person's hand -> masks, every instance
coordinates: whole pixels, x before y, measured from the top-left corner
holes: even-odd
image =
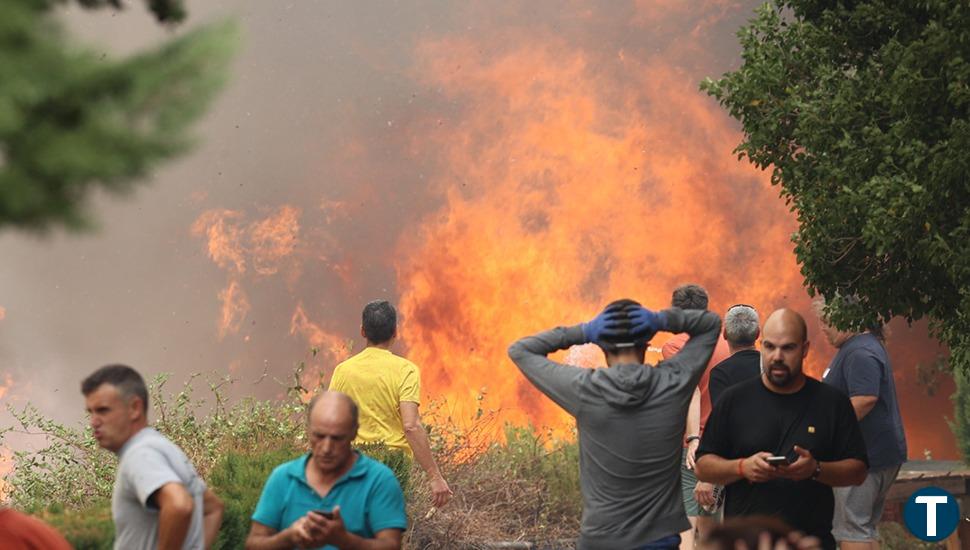
[[[714,507],[716,501],[714,497],[714,484],[699,481],[695,486],[694,493],[695,499],[700,506],[707,508]]]
[[[630,334],[640,339],[650,340],[659,330],[663,329],[666,324],[666,315],[662,312],[655,312],[641,307],[627,308],[626,314],[631,324],[629,329]]]
[[[699,446],[700,441],[697,439],[692,439],[688,444],[687,442],[685,461],[685,465],[688,470],[694,470],[696,465],[696,452]]]
[[[779,466],[778,469],[782,477],[798,481],[808,479],[814,474],[818,462],[807,449],[802,448],[796,445],[793,450],[798,454],[798,459],[792,464]]]
[[[584,340],[588,343],[596,343],[608,332],[617,330],[619,328],[620,320],[623,316],[623,306],[615,304],[605,309],[592,320],[582,325]]]
[[[432,503],[434,507],[440,507],[445,505],[453,495],[453,492],[443,477],[437,476],[430,480],[432,494],[431,495]]]
[[[301,549],[314,547],[314,540],[319,528],[315,521],[315,518],[311,518],[309,513],[294,522],[288,529],[289,533],[288,539],[290,544]]]
[[[344,540],[347,534],[345,526],[340,513],[340,505],[333,507],[332,514],[332,519],[312,511],[307,514],[314,527],[312,545],[310,548],[315,548],[327,545],[333,545],[339,547],[345,547]]]
[[[742,460],[742,467],[743,477],[749,481],[757,483],[769,481],[780,477],[779,468],[770,464],[766,460],[767,457],[772,456],[770,452],[760,452],[747,458]]]

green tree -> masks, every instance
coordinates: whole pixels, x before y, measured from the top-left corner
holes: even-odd
[[[93,225],[85,206],[85,197],[96,187],[112,193],[130,192],[156,164],[186,151],[191,144],[188,128],[200,116],[224,81],[237,36],[235,25],[224,23],[202,28],[170,41],[155,50],[114,62],[70,43],[54,16],[55,8],[66,0],[12,0],[0,3],[0,226],[45,231],[57,225],[79,230]],[[182,0],[145,0],[158,22],[174,25],[185,17]],[[121,8],[122,0],[77,0],[84,8]]]
[[[950,365],[965,374],[970,368],[970,77],[970,5],[965,1],[939,0],[902,1],[890,0],[779,0],[758,9],[754,18],[738,32],[743,51],[741,67],[717,80],[706,79],[701,86],[741,122],[745,137],[735,151],[763,169],[771,168],[772,181],[797,217],[799,228],[793,239],[808,290],[832,297],[826,311],[840,328],[858,328],[899,315],[911,320],[928,317],[933,333],[951,348]],[[958,401],[955,432],[970,434],[970,417],[964,399]],[[970,391],[963,376],[960,393]]]

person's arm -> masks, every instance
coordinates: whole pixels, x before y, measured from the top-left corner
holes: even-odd
[[[541,391],[574,417],[578,411],[580,402],[578,388],[579,379],[587,373],[588,369],[565,365],[549,360],[546,356],[555,351],[586,343],[582,324],[569,327],[559,327],[520,339],[511,345],[508,351],[509,356],[527,379]]]
[[[666,324],[660,329],[675,333],[686,332],[690,337],[681,350],[671,358],[661,362],[659,366],[673,367],[678,366],[686,368],[696,379],[700,378],[712,355],[720,333],[721,321],[717,314],[704,310],[682,310],[678,308],[670,308],[662,312]]]
[[[205,548],[208,549],[212,547],[217,537],[222,520],[224,508],[222,501],[218,498],[212,490],[207,488],[203,494],[203,518],[204,540]]]
[[[453,493],[441,473],[433,457],[426,431],[420,419],[418,403],[402,401],[399,405],[403,423],[405,437],[418,463],[428,476],[431,484],[433,506],[440,507],[447,503]]]
[[[255,521],[251,521],[251,529],[245,541],[245,550],[291,550],[295,547],[299,546],[303,547],[310,542],[310,538],[305,529],[305,518],[302,518],[283,531],[279,531]]]
[[[851,403],[857,419],[862,420],[875,406],[878,400],[878,397],[873,395],[857,395],[850,398]]]
[[[815,476],[816,481],[834,487],[840,487],[852,485],[859,485],[864,482],[867,475],[867,464],[861,460],[854,458],[848,458],[835,461],[819,462],[813,457],[810,451],[795,445],[794,450],[800,456],[793,464],[778,467],[782,476],[797,481],[811,478]]]
[[[686,466],[689,469],[694,469],[695,465],[695,454],[699,444],[699,440],[692,437],[699,437],[700,427],[700,416],[701,394],[699,388],[695,388],[693,394],[688,410],[686,422],[686,427],[685,438],[693,438],[687,443]]]
[[[400,550],[402,546],[402,531],[398,529],[385,529],[375,533],[375,537],[371,539],[367,539],[343,530],[344,535],[338,540],[334,539],[333,544],[342,550]]]
[[[727,459],[715,454],[703,454],[697,461],[695,471],[698,480],[719,485],[728,485],[742,479],[757,483],[768,481],[780,477],[780,472],[773,466],[767,463],[765,459],[771,456],[770,452],[763,451],[748,457],[733,459]]]
[[[169,482],[157,490],[152,496],[155,504],[159,508],[158,521],[158,534],[157,549],[162,550],[179,550],[183,547],[190,525],[194,508],[194,502],[192,496],[181,483]]]
[[[844,366],[848,394],[857,420],[862,420],[876,405],[880,391],[881,381],[884,366],[881,360],[871,353],[865,350],[855,350],[846,358]]]

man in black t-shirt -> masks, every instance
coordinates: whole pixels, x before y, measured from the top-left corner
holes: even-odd
[[[741,382],[760,376],[760,354],[754,346],[760,333],[758,312],[751,305],[737,304],[728,308],[723,321],[723,335],[728,344],[731,355],[716,365],[711,371],[709,385],[709,394],[713,405],[727,388]]]
[[[801,365],[809,349],[805,320],[797,313],[783,308],[773,313],[765,322],[762,338],[763,376],[730,387],[715,404],[698,450],[697,475],[700,480],[726,485],[725,517],[753,515],[777,515],[795,528],[820,539],[825,549],[837,548],[832,534],[833,498],[832,487],[860,484],[866,478],[867,464],[866,447],[850,402],[843,393],[804,375]],[[768,462],[771,456],[787,456],[791,463],[776,465]]]

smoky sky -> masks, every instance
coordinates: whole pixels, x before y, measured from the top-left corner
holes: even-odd
[[[272,383],[250,384],[265,371],[282,378],[307,354],[307,340],[289,332],[294,305],[302,303],[309,318],[327,331],[358,341],[360,307],[372,298],[398,298],[396,266],[424,220],[439,215],[447,193],[487,193],[488,189],[463,189],[460,170],[448,178],[431,176],[449,168],[432,141],[422,139],[430,128],[460,126],[471,105],[422,77],[421,44],[454,36],[488,37],[486,56],[499,54],[527,38],[539,37],[588,51],[590,69],[622,79],[623,65],[612,62],[621,56],[673,58],[694,83],[739,66],[736,32],[759,2],[480,2],[275,2],[251,1],[189,1],[189,21],[174,31],[159,27],[138,1],[119,13],[61,9],[64,26],[77,41],[112,58],[124,57],[205,23],[231,17],[240,23],[243,39],[226,88],[194,131],[199,143],[192,152],[160,168],[130,197],[95,195],[90,203],[100,229],[88,234],[39,237],[8,230],[0,235],[0,305],[7,313],[0,323],[0,369],[14,377],[14,391],[5,399],[17,405],[29,399],[46,413],[65,420],[80,414],[79,380],[103,363],[124,362],[149,375],[172,371],[179,381],[191,372],[234,372],[240,380],[233,393],[275,396],[281,389]],[[301,210],[297,276],[258,276],[249,271],[241,279],[251,306],[234,333],[218,338],[219,295],[233,276],[207,257],[204,239],[191,233],[192,224],[208,209],[240,211],[247,221],[269,217],[284,204]],[[725,217],[756,208],[754,180],[716,188],[696,200],[733,205]],[[773,219],[748,212],[736,223],[738,240],[726,244],[745,262],[745,238],[756,238]],[[664,115],[676,120],[680,113],[673,109]]]

